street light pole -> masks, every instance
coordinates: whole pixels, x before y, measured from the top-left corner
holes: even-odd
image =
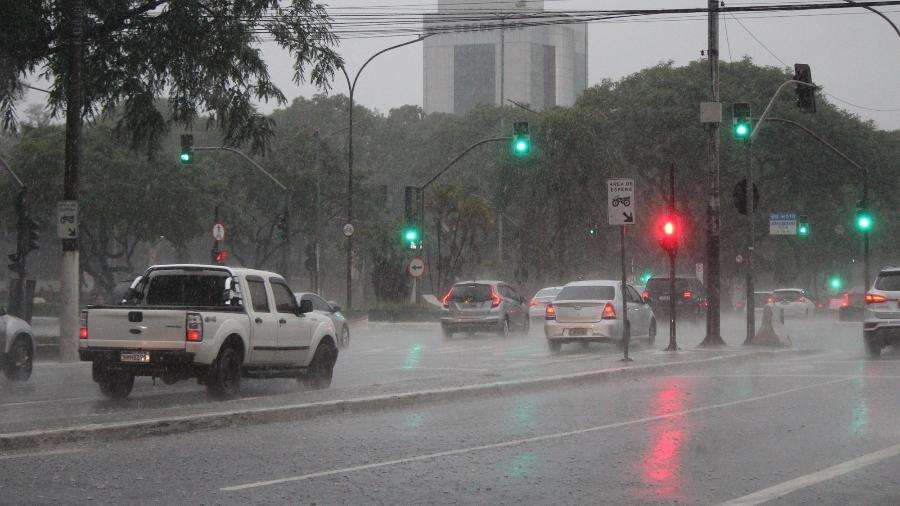
[[[348,114],[348,175],[347,198],[347,224],[352,224],[353,218],[353,114],[355,89],[362,71],[376,57],[388,51],[416,43],[434,34],[429,33],[414,39],[382,49],[371,56],[365,61],[356,73],[352,80],[345,67],[341,64],[340,69],[345,77],[348,88],[349,105]],[[353,234],[347,235],[346,252],[346,309],[349,313],[352,309],[352,268]]]

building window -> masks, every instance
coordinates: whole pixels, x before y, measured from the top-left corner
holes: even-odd
[[[478,104],[495,104],[495,77],[496,73],[495,64],[495,44],[472,44],[454,46],[453,77],[453,112],[457,114],[464,114]]]

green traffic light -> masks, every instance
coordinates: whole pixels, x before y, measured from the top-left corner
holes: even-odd
[[[736,123],[734,130],[734,134],[737,139],[745,139],[749,136],[750,132],[750,128],[749,124],[745,123]]]
[[[862,210],[857,212],[856,219],[856,227],[858,231],[865,233],[871,231],[874,221],[871,215],[868,211]]]
[[[192,163],[191,162],[191,154],[187,152],[182,152],[180,155],[180,161],[184,164]]]
[[[801,236],[808,236],[809,234],[809,225],[804,223],[800,223],[798,227],[798,235]]]
[[[404,230],[403,235],[404,240],[407,244],[411,246],[415,246],[419,241],[419,233],[418,229],[414,227],[411,227]]]
[[[530,150],[530,144],[529,140],[523,138],[519,138],[514,141],[514,153],[520,156],[523,156],[528,154]]]
[[[652,271],[651,273],[648,269],[647,271],[643,271],[640,277],[640,281],[642,285],[646,285],[649,280],[652,276]]]
[[[843,282],[839,276],[831,276],[828,282],[829,288],[835,291],[839,291],[843,286]]]

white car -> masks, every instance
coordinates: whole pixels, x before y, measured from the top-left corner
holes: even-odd
[[[327,301],[317,294],[308,292],[296,292],[294,294],[299,304],[304,300],[310,300],[313,306],[313,310],[318,313],[331,319],[337,334],[337,344],[339,349],[344,349],[349,347],[350,341],[350,331],[349,326],[345,317],[341,311],[341,307],[336,303],[331,301]]]
[[[623,337],[622,301],[624,296],[626,302],[632,338],[646,337],[649,343],[654,343],[657,330],[656,320],[650,306],[632,286],[627,285],[623,294],[621,281],[612,280],[575,281],[564,286],[553,302],[547,304],[545,312],[545,334],[550,350],[554,352],[561,350],[562,344],[576,342],[586,343],[592,341],[621,341]]]
[[[775,315],[782,315],[785,317],[801,316],[810,317],[814,316],[816,309],[816,304],[807,294],[805,290],[796,288],[791,288],[787,289],[777,289],[772,292],[773,301],[771,305]]]
[[[873,359],[879,357],[883,347],[900,344],[900,267],[882,269],[878,274],[872,288],[865,296],[865,304],[863,324],[864,334],[864,340],[868,356]]]
[[[545,315],[545,310],[548,303],[553,301],[556,296],[562,289],[562,287],[546,287],[538,291],[529,302],[529,317],[533,319],[543,319]]]
[[[31,377],[35,346],[31,326],[24,320],[5,313],[5,310],[0,309],[0,368],[8,380],[15,381],[26,381]]]
[[[331,319],[315,312],[310,301],[297,302],[289,286],[281,276],[271,272],[214,265],[161,265],[150,268],[133,282],[125,299],[115,306],[90,306],[81,313],[79,348],[80,360],[92,362],[92,377],[106,397],[123,398],[130,394],[136,376],[160,377],[166,384],[195,377],[215,397],[230,397],[237,394],[242,377],[263,378],[294,377],[313,388],[329,387],[338,353],[335,330]]]

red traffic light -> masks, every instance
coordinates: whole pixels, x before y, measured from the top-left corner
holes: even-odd
[[[673,253],[677,250],[682,234],[680,220],[678,216],[672,215],[664,215],[657,220],[656,231],[658,241],[661,247],[668,252]]]
[[[220,265],[224,264],[227,260],[228,256],[228,254],[227,250],[221,250],[217,252],[216,251],[215,259],[216,263]]]

